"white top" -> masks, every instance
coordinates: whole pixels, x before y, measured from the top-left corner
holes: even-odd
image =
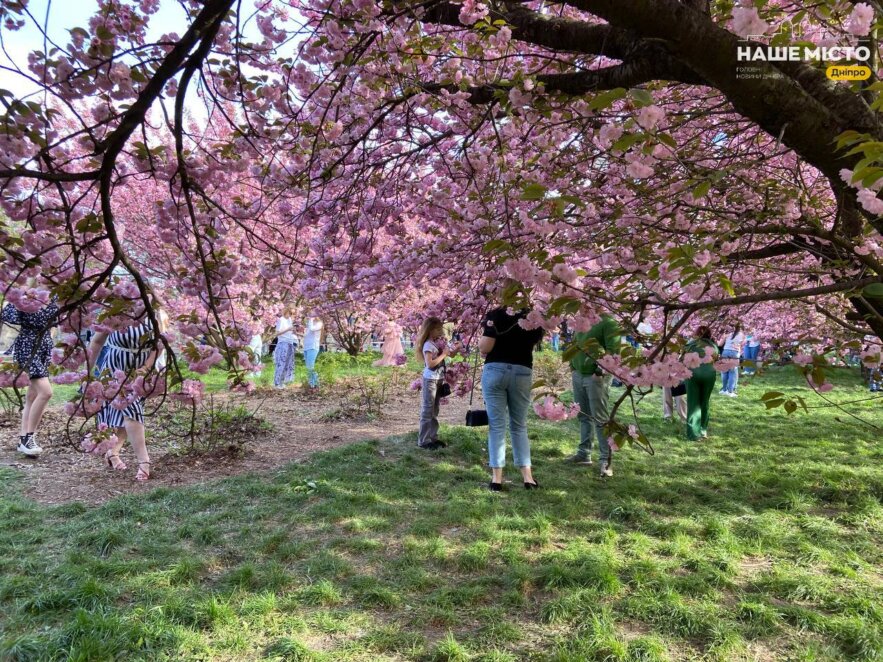
[[[424,360],[424,365],[423,378],[433,380],[441,379],[443,367],[443,363],[438,365],[435,369],[430,369],[426,363],[425,357],[425,353],[429,352],[433,354],[439,354],[440,352],[439,348],[432,341],[428,340],[424,344],[422,349]]]
[[[741,351],[742,346],[745,341],[745,336],[740,332],[734,336],[731,334],[726,338],[724,346],[724,351],[734,351],[738,352]]]
[[[320,345],[323,326],[323,322],[317,318],[307,318],[305,322],[305,331],[303,341],[303,350],[316,350],[320,349]]]
[[[276,332],[278,333],[283,329],[288,328],[288,331],[278,336],[279,342],[297,343],[297,338],[293,331],[293,324],[291,319],[286,317],[279,317],[276,324]]]
[[[262,357],[263,342],[261,334],[256,334],[252,336],[249,344],[249,348],[253,353],[259,361]]]
[[[637,332],[643,335],[650,335],[654,333],[654,329],[648,322],[642,322],[637,325]]]

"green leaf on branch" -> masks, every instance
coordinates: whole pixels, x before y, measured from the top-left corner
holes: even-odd
[[[784,393],[776,391],[771,391],[764,394],[761,398],[762,401],[772,400],[784,397]]]
[[[853,145],[859,142],[872,140],[872,136],[866,133],[862,133],[852,130],[848,130],[835,137],[836,146],[838,151],[849,145]]]
[[[547,188],[538,183],[530,183],[523,186],[521,200],[540,200],[544,198],[547,191]]]
[[[677,144],[674,138],[670,134],[666,133],[662,133],[657,136],[658,140],[673,149],[677,149]]]
[[[883,298],[883,283],[872,283],[865,286],[862,291],[862,295],[866,297],[873,298]]]
[[[692,194],[694,199],[698,199],[706,196],[709,192],[712,184],[711,181],[706,180],[702,182],[693,189]]]
[[[620,151],[624,152],[626,151],[639,142],[645,139],[645,135],[641,133],[637,133],[633,134],[627,134],[618,139],[611,147],[611,151]]]
[[[767,409],[772,409],[781,406],[785,402],[785,398],[779,398],[777,399],[773,399],[765,401],[765,405]]]
[[[789,400],[784,403],[783,407],[788,414],[793,414],[797,409],[797,404],[793,400]]]
[[[616,101],[624,98],[628,94],[624,88],[615,88],[595,96],[589,103],[589,108],[593,110],[601,110],[607,108]]]
[[[651,94],[646,90],[638,88],[629,90],[629,94],[639,108],[640,107],[648,106],[653,104],[654,100]]]
[[[511,249],[512,245],[507,241],[500,239],[494,239],[485,243],[482,248],[482,251],[486,253],[499,253]]]

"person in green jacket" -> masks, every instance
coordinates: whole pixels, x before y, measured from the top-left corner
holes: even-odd
[[[688,439],[697,440],[708,436],[707,432],[709,421],[709,408],[711,396],[715,386],[717,374],[711,362],[706,362],[693,369],[691,377],[685,381],[687,401],[687,413],[686,430]],[[713,358],[718,355],[718,348],[712,339],[711,329],[704,325],[697,328],[696,338],[685,346],[684,354],[695,353],[704,359],[710,352]]]
[[[576,333],[572,343],[581,350],[570,360],[574,401],[580,406],[580,441],[577,451],[566,460],[572,464],[591,465],[592,436],[597,437],[601,477],[613,476],[610,449],[604,429],[609,417],[608,401],[611,376],[604,373],[595,360],[604,354],[619,354],[621,340],[621,329],[615,320],[608,315],[603,315],[601,320],[588,331]]]

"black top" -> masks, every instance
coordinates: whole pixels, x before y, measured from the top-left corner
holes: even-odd
[[[501,307],[489,312],[483,323],[483,335],[496,339],[495,345],[487,356],[485,363],[507,363],[521,365],[532,369],[533,350],[543,336],[543,329],[526,330],[517,323],[527,315],[528,310],[523,310],[514,316],[507,314],[506,309]]]

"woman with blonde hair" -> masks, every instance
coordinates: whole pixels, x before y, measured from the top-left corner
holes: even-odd
[[[445,359],[459,351],[460,346],[457,342],[449,349],[445,346],[443,323],[438,317],[429,317],[421,325],[415,345],[415,351],[422,359],[424,367],[422,375],[422,400],[418,438],[418,447],[433,450],[446,446],[438,438],[439,423],[438,418],[441,396],[440,384],[444,377]]]

